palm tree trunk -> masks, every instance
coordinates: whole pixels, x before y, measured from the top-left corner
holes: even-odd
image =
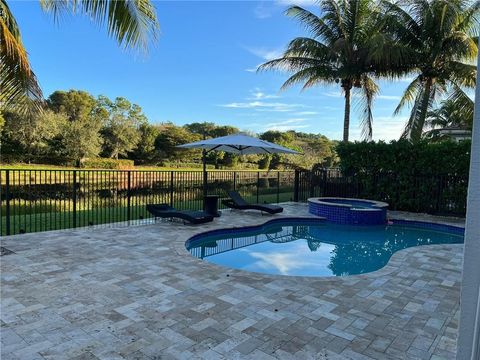
[[[420,106],[418,118],[417,117],[416,122],[413,126],[411,134],[411,141],[419,141],[421,138],[430,102],[430,98],[433,84],[435,79],[429,77],[426,82],[425,85],[422,101]]]
[[[459,337],[457,343],[457,360],[470,359],[478,359],[480,355],[480,273],[478,270],[478,260],[480,257],[480,215],[480,87],[477,86],[476,90],[475,105],[472,135],[471,155],[469,179],[464,246],[464,256],[462,285],[460,301],[460,316]],[[480,72],[477,72],[477,85],[480,81]],[[478,63],[480,65],[480,54],[479,52]]]
[[[345,143],[349,141],[349,134],[350,116],[351,90],[351,86],[347,85],[345,87],[344,85],[345,96],[345,100],[344,119],[343,140]]]

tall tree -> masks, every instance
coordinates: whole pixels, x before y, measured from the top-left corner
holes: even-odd
[[[140,139],[135,150],[133,151],[132,156],[135,162],[146,164],[144,163],[150,163],[154,161],[157,154],[155,150],[155,143],[156,139],[159,134],[159,130],[156,126],[146,123],[139,125]]]
[[[143,113],[141,107],[135,104],[131,104],[127,99],[121,97],[117,97],[114,102],[110,101],[107,97],[99,96],[99,105],[108,112],[108,117],[102,132],[104,140],[104,148],[110,157],[117,159],[121,156],[125,156],[136,148],[140,139],[140,135],[139,126],[149,123],[146,117]]]
[[[464,107],[459,107],[452,99],[447,99],[441,102],[440,106],[428,112],[426,124],[430,127],[435,128],[454,127],[458,127],[471,130],[473,119],[473,102],[471,102],[471,107],[466,106]]]
[[[39,112],[32,114],[26,114],[10,111],[5,112],[5,125],[1,134],[2,152],[4,156],[12,160],[30,163],[30,162],[40,160],[51,152],[51,141],[57,136],[68,121],[67,117],[63,114],[54,112],[50,110]]]
[[[54,19],[58,20],[63,13],[84,15],[97,24],[106,26],[109,36],[113,37],[121,47],[135,49],[146,50],[150,39],[156,39],[158,32],[158,24],[155,9],[150,0],[40,0],[40,5],[45,12],[53,14]],[[43,97],[40,87],[30,65],[27,53],[23,45],[19,28],[14,16],[11,12],[6,0],[0,0],[0,109],[14,108],[25,112],[33,103],[37,108]]]
[[[307,29],[312,37],[298,37],[291,41],[281,58],[271,60],[260,66],[259,70],[275,69],[289,72],[294,74],[283,84],[282,89],[298,84],[303,84],[303,90],[321,84],[339,84],[344,95],[345,101],[343,139],[346,143],[349,139],[350,112],[353,89],[358,89],[359,94],[358,98],[362,121],[362,136],[368,139],[372,137],[372,105],[379,88],[374,79],[374,75],[382,76],[389,72],[385,64],[391,54],[387,46],[386,36],[382,33],[383,22],[375,2],[371,0],[322,0],[319,4],[321,15],[317,15],[299,6],[293,6],[288,9],[286,14],[295,18]]]
[[[476,1],[456,0],[411,0],[399,2],[383,1],[382,5],[385,13],[385,18],[389,31],[393,32],[395,38],[405,49],[403,60],[404,65],[417,75],[407,87],[394,114],[398,114],[407,104],[412,106],[409,118],[402,136],[417,142],[421,137],[428,113],[433,107],[436,100],[448,92],[456,99],[465,99],[464,88],[475,88],[476,68],[474,63],[478,50],[476,40],[479,30],[479,16],[480,2]]]
[[[68,91],[56,91],[49,96],[47,103],[50,109],[57,113],[64,114],[68,120],[62,127],[60,132],[56,140],[56,155],[72,161],[79,166],[85,158],[96,157],[100,152],[103,141],[100,135],[100,130],[108,117],[105,109],[98,106],[97,100],[91,95],[84,91],[70,90]]]
[[[159,134],[156,139],[155,144],[155,148],[164,159],[171,160],[191,160],[195,153],[200,160],[202,153],[197,150],[189,150],[176,148],[179,145],[199,140],[203,138],[203,137],[189,131],[184,127],[179,127],[172,123],[166,123],[159,126]]]

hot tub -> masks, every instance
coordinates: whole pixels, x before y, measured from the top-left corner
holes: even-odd
[[[386,212],[388,207],[387,203],[371,200],[347,198],[323,197],[319,198],[308,198],[309,212],[312,214],[326,218],[330,222],[341,224],[370,225],[380,225],[386,223]]]

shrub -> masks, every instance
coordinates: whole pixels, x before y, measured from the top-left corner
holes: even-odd
[[[449,142],[442,142],[436,143],[422,142],[413,144],[407,141],[394,141],[388,144],[383,142],[340,143],[337,147],[337,151],[340,158],[340,167],[343,174],[350,183],[338,185],[353,193],[348,196],[363,197],[387,201],[390,205],[390,209],[434,213],[446,213],[465,214],[471,141],[464,141],[459,143]]]
[[[203,165],[202,163],[190,162],[171,162],[165,161],[160,164],[159,165],[163,167],[171,168],[186,169],[199,169],[199,170],[203,169]],[[207,164],[207,169],[215,169],[215,165]]]
[[[403,140],[388,143],[382,142],[371,142],[341,143],[337,146],[337,152],[340,158],[340,167],[344,174],[355,176],[363,174],[390,173],[400,176],[468,176],[471,141],[463,141],[458,143],[445,141],[436,143],[426,142],[413,143]]]
[[[119,160],[108,158],[91,158],[86,160],[82,162],[82,168],[103,169],[111,169],[115,170],[130,169],[134,168],[134,160],[120,159]]]

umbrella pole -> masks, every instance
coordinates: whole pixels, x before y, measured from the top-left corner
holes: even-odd
[[[205,211],[205,205],[207,193],[207,178],[206,159],[206,151],[204,148],[202,152],[203,171],[203,207]]]

